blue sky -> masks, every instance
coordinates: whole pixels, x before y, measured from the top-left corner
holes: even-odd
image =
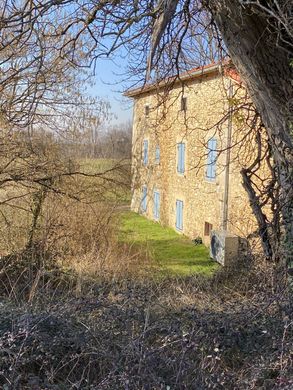
[[[127,88],[127,81],[125,81],[125,71],[127,64],[127,59],[117,56],[114,61],[109,59],[98,59],[96,63],[95,75],[94,79],[95,85],[90,88],[90,93],[95,96],[104,98],[110,102],[112,113],[117,117],[112,119],[112,123],[117,124],[132,120],[132,104],[131,100],[122,96],[123,91]]]

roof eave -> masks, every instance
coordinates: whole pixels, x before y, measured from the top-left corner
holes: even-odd
[[[175,78],[170,78],[169,80],[160,82],[161,83],[155,83],[148,86],[144,86],[144,87],[131,90],[124,92],[124,96],[131,98],[133,98],[142,94],[155,90],[159,90],[172,81],[177,84],[183,81],[187,81],[207,75],[214,73],[221,73],[223,65],[216,64],[208,67],[199,69],[194,71],[184,73],[184,74],[180,75],[174,79]]]

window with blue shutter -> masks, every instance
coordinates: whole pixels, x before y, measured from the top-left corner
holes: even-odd
[[[147,186],[143,186],[142,189],[142,194],[141,205],[141,209],[144,213],[147,209]]]
[[[154,219],[159,220],[160,216],[160,195],[159,191],[155,190],[157,191],[154,191]]]
[[[146,165],[148,164],[148,140],[144,140],[143,143],[143,164]]]
[[[177,146],[177,172],[180,173],[184,173],[185,169],[185,143],[178,143]]]
[[[159,145],[157,145],[155,151],[155,160],[156,164],[159,164],[160,162],[160,149]]]
[[[214,180],[216,177],[216,169],[217,149],[217,141],[215,138],[211,138],[208,142],[208,156],[207,161],[206,178],[210,180]]]
[[[179,200],[176,200],[176,223],[175,225],[177,230],[183,231],[183,201]]]

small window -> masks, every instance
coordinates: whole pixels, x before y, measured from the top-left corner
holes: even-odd
[[[150,106],[149,105],[145,105],[145,116],[148,117],[149,117],[150,111]]]
[[[143,164],[146,165],[148,164],[148,140],[144,140],[143,143]]]
[[[144,212],[146,212],[147,208],[147,186],[143,186],[142,189],[141,207],[141,210]]]
[[[213,228],[213,225],[207,222],[205,222],[204,229],[204,235],[206,236],[210,236],[210,234]]]
[[[183,174],[185,170],[185,144],[183,143],[178,143],[177,146],[177,172]]]
[[[159,145],[157,145],[155,151],[155,163],[158,164],[160,163],[160,149]]]
[[[215,138],[211,138],[208,142],[208,156],[207,161],[206,178],[209,180],[214,180],[216,177],[216,170],[217,150],[217,141]]]
[[[154,191],[154,211],[153,209],[154,214],[154,218],[155,220],[159,220],[160,216],[160,195],[159,191],[155,190],[157,191]]]
[[[175,222],[176,229],[182,231],[183,229],[183,201],[181,200],[176,200],[176,224]]]
[[[182,111],[186,112],[187,108],[187,97],[182,97],[181,100],[181,111]]]

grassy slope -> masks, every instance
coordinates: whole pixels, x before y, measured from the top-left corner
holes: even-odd
[[[133,212],[122,213],[119,241],[126,243],[133,244],[147,249],[155,265],[157,265],[164,274],[178,275],[183,276],[199,273],[206,275],[210,275],[219,267],[216,263],[210,260],[208,250],[204,245],[195,246],[188,238],[175,232],[173,229],[164,227],[157,223],[151,221]]]

